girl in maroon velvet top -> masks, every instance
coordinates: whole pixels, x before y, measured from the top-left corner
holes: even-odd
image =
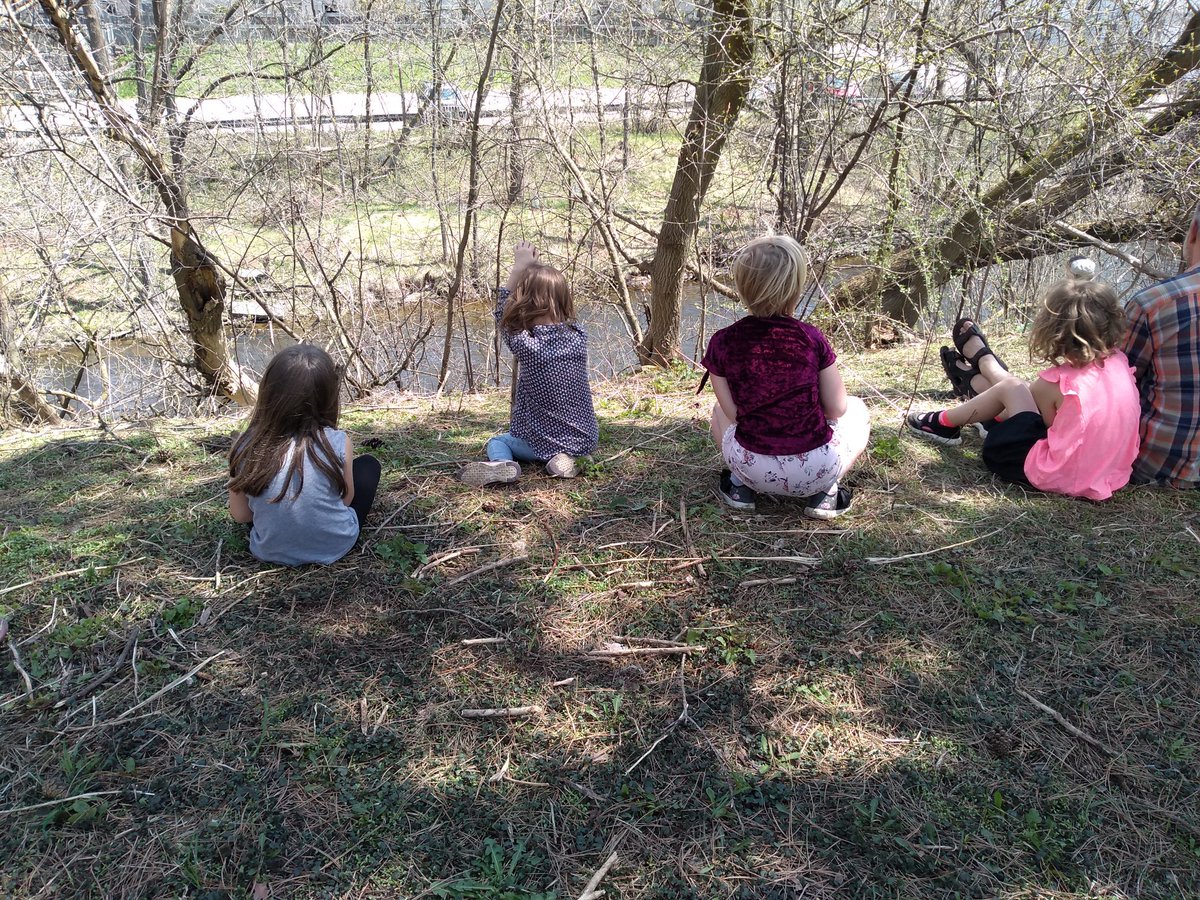
[[[838,482],[866,447],[870,429],[868,411],[860,399],[848,396],[831,345],[819,329],[792,317],[807,281],[807,257],[800,245],[789,236],[769,236],[752,241],[738,254],[733,271],[736,286],[751,315],[713,334],[702,362],[710,374],[717,400],[711,419],[712,434],[728,467],[719,479],[722,499],[735,509],[754,510],[757,492],[805,498],[804,515],[825,520],[843,514],[850,505],[851,493]]]

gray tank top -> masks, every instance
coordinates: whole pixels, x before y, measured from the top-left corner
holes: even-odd
[[[310,563],[329,564],[344,556],[356,542],[359,531],[356,513],[344,504],[333,483],[306,458],[303,467],[303,489],[297,497],[294,493],[298,478],[293,478],[286,497],[277,503],[270,501],[279,494],[295,445],[293,445],[280,469],[261,495],[247,497],[253,516],[250,541],[250,552],[260,560],[292,566]],[[344,465],[347,439],[344,431],[325,427],[324,432],[340,463]]]

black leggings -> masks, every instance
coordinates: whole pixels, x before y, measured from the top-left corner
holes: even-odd
[[[367,454],[360,456],[356,456],[352,462],[354,496],[350,505],[357,517],[360,529],[373,503],[381,477],[381,464],[373,455]]]

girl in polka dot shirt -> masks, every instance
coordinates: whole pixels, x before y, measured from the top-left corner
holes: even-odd
[[[540,262],[536,248],[524,240],[517,245],[506,286],[498,290],[495,315],[502,337],[520,364],[509,431],[492,438],[486,444],[487,461],[468,463],[461,472],[462,481],[475,485],[516,483],[522,472],[520,462],[541,462],[551,476],[569,478],[577,474],[576,459],[594,452],[599,434],[588,377],[587,335],[575,320],[571,291],[561,271]]]

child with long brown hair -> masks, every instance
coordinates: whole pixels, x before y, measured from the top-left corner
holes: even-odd
[[[587,335],[576,321],[570,288],[561,272],[539,261],[537,248],[523,240],[515,247],[514,262],[505,287],[498,290],[495,315],[501,334],[520,365],[508,432],[489,439],[485,449],[488,460],[466,464],[460,476],[464,482],[475,485],[515,483],[522,473],[520,462],[542,462],[551,476],[569,478],[577,475],[577,458],[593,453],[598,441],[598,429],[588,377]]]
[[[1030,354],[1052,364],[1030,383],[1009,375],[997,365],[976,375],[975,381],[988,380],[992,385],[953,409],[909,414],[905,425],[920,437],[945,445],[961,444],[961,426],[988,422],[982,457],[988,469],[1006,481],[1064,495],[1103,500],[1128,483],[1138,451],[1140,402],[1129,361],[1119,347],[1126,328],[1126,318],[1110,286],[1078,276],[1053,285],[1043,297],[1030,334]],[[964,320],[955,330],[983,345],[973,357],[994,357],[979,327]]]
[[[261,382],[258,399],[246,431],[235,440],[230,453],[229,510],[235,521],[251,524],[250,551],[263,561],[292,565],[333,562],[345,555],[357,540],[362,523],[373,502],[382,468],[373,456],[354,457],[349,436],[336,428],[339,416],[340,373],[328,353],[313,344],[298,344],[280,351],[270,360]]]

